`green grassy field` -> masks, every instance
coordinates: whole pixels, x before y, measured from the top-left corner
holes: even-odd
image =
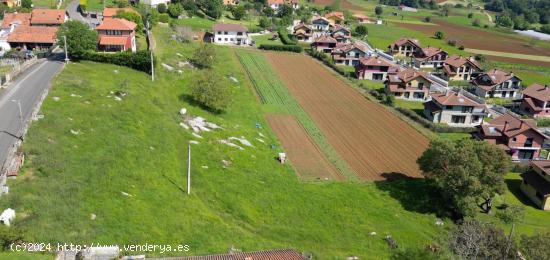
[[[434,225],[435,215],[420,204],[430,200],[417,189],[423,183],[415,181],[397,184],[348,182],[342,183],[300,183],[290,165],[280,165],[274,158],[279,149],[272,149],[270,145],[280,146],[265,122],[261,107],[233,49],[217,47],[218,56],[214,71],[220,75],[236,77],[240,82],[233,85],[234,101],[227,113],[213,114],[203,110],[187,98],[190,81],[196,71],[187,68],[180,74],[159,68],[156,82],[150,82],[148,75],[122,67],[89,62],[71,63],[54,81],[52,89],[42,108],[45,118],[33,124],[23,147],[28,159],[19,177],[9,181],[10,194],[1,198],[0,206],[16,208],[18,215],[15,225],[26,229],[25,236],[29,241],[125,244],[148,243],[163,244],[189,244],[192,250],[186,254],[223,253],[233,246],[245,251],[288,247],[313,253],[317,259],[339,259],[349,256],[386,258],[390,252],[383,236],[390,234],[402,248],[421,248],[443,234],[445,229]],[[182,45],[170,40],[169,28],[161,27],[154,30],[159,61],[171,64],[190,55],[193,45]],[[177,124],[182,121],[177,111],[185,106],[191,115],[201,116],[224,127],[223,130],[203,134],[204,139],[198,140]],[[193,138],[201,143],[193,147],[193,190],[190,196],[185,193],[185,168],[186,144]],[[246,136],[256,147],[242,151],[219,144],[217,140],[230,136]],[[411,200],[401,194],[405,187],[420,196],[420,200]],[[115,101],[112,92],[123,91],[129,93],[120,101]],[[265,135],[266,145],[253,141],[260,131]],[[225,169],[222,160],[232,161]],[[96,214],[96,220],[90,220],[90,214]],[[262,125],[263,129],[256,129],[256,123]],[[379,235],[369,236],[374,231]]]
[[[259,46],[263,44],[274,45],[284,45],[280,40],[280,39],[275,40],[271,40],[273,34],[269,33],[267,34],[260,35],[254,36],[252,37],[256,44],[256,46]]]

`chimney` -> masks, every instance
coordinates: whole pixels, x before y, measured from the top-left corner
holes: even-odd
[[[522,122],[524,121],[520,119],[520,124],[519,129],[521,129],[523,125],[524,122]]]
[[[544,86],[544,90],[548,90],[548,85],[546,83]]]

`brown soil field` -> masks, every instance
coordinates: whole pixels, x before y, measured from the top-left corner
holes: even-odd
[[[443,31],[448,39],[456,39],[459,43],[459,45],[463,45],[467,48],[496,51],[501,52],[516,53],[534,55],[550,56],[550,48],[534,47],[528,46],[526,41],[513,36],[507,36],[503,34],[489,32],[484,30],[454,24],[438,19],[432,22],[438,25],[427,25],[404,23],[397,23],[398,26],[409,29],[419,31],[431,36],[437,31]],[[494,60],[537,65],[542,66],[550,66],[550,63],[546,62],[528,60],[503,57],[498,57]]]
[[[414,177],[420,177],[421,173],[416,163],[417,159],[427,147],[428,139],[380,105],[367,99],[318,62],[307,56],[303,55],[280,53],[267,53],[266,55],[271,65],[299,103],[317,125],[329,143],[361,178],[365,180],[385,180],[384,174],[399,173]]]
[[[296,170],[299,177],[305,180],[323,180],[327,179],[332,180],[344,180],[344,178],[332,164],[328,160],[316,144],[309,136],[305,130],[293,116],[285,115],[267,115],[266,118],[269,124],[281,142],[289,159]]]
[[[341,0],[340,7],[343,10],[350,10],[361,11],[365,11],[366,9],[360,6],[358,6],[349,2],[345,0]],[[329,6],[333,4],[334,0],[314,0],[313,3],[319,5],[325,6]]]

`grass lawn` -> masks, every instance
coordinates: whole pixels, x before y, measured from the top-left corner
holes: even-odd
[[[89,11],[100,11],[104,9],[104,5],[106,7],[115,7],[115,5],[116,5],[114,0],[87,0],[87,5],[86,9]],[[73,1],[71,0],[64,0],[67,1]]]
[[[34,0],[32,2],[35,7],[42,7],[51,8],[55,8],[58,1],[54,0]],[[69,1],[71,0],[64,0],[64,2]],[[67,3],[64,3],[61,5],[65,4]]]
[[[271,39],[273,35],[272,33],[267,33],[269,34],[266,34],[254,36],[252,38],[255,42],[257,47],[263,44],[274,45],[284,45],[280,40],[278,37],[277,40],[271,40]]]
[[[0,206],[14,208],[19,213],[14,225],[27,229],[26,236],[28,241],[125,244],[148,243],[163,244],[189,244],[192,250],[187,253],[169,253],[173,255],[223,253],[233,246],[244,251],[288,247],[312,253],[320,259],[340,259],[352,255],[364,258],[375,255],[379,258],[388,258],[389,251],[383,236],[390,234],[399,244],[400,248],[421,248],[443,234],[450,225],[439,227],[434,224],[436,216],[423,205],[431,200],[422,193],[421,182],[393,183],[368,183],[352,182],[304,183],[299,181],[290,165],[281,165],[273,159],[280,150],[276,139],[268,128],[260,105],[233,49],[225,47],[216,47],[218,55],[214,71],[222,75],[237,77],[239,84],[233,83],[234,101],[227,113],[213,115],[188,100],[190,81],[197,72],[188,68],[181,74],[158,68],[157,80],[150,83],[148,75],[122,67],[89,62],[71,63],[54,81],[52,89],[42,108],[45,118],[33,124],[23,147],[28,159],[19,177],[9,181],[10,194],[2,197]],[[174,65],[180,58],[174,52],[190,57],[194,44],[182,45],[168,39],[171,33],[166,26],[154,29],[159,61]],[[197,139],[178,125],[181,119],[177,112],[184,106],[189,114],[201,116],[220,125],[225,129],[203,134],[204,139]],[[190,196],[185,193],[185,168],[186,144],[193,139],[201,143],[193,146],[193,190]],[[256,146],[241,151],[217,142],[231,136],[244,136]],[[110,91],[124,91],[129,94],[120,101],[115,101]],[[260,133],[265,135],[266,144],[253,141]],[[225,169],[222,160],[232,161]],[[404,188],[417,195],[404,194]],[[95,221],[90,219],[91,214],[97,214]],[[377,232],[376,237],[368,234],[373,231]],[[264,128],[256,129],[256,122]]]
[[[235,20],[224,16],[220,19],[216,21],[211,19],[207,17],[203,18],[197,16],[193,16],[193,17],[181,19],[172,19],[173,22],[178,25],[185,25],[195,29],[211,30],[213,25],[217,23],[221,23],[240,24],[246,26],[250,31],[258,29],[258,24],[257,19],[239,20]]]
[[[467,133],[436,133],[436,135],[440,138],[449,140],[453,141],[462,139],[466,139],[471,138],[471,135]]]
[[[0,259],[21,260],[54,260],[56,255],[52,254],[41,254],[37,253],[21,252],[0,252]]]

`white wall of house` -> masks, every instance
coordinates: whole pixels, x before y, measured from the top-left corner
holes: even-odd
[[[425,117],[429,120],[435,123],[444,123],[450,126],[457,127],[468,127],[480,125],[482,123],[485,116],[483,108],[477,108],[458,106],[444,106],[441,111],[439,111],[432,116],[430,114],[429,110],[424,110]]]
[[[170,3],[170,0],[144,0],[139,3],[141,3],[154,7],[158,6],[159,4],[163,3],[167,5]]]
[[[312,29],[318,31],[327,31],[330,29],[330,25],[329,23],[323,24],[325,23],[313,23],[312,25]]]
[[[513,78],[496,86],[494,90],[490,91],[487,91],[477,86],[475,88],[475,94],[480,97],[487,98],[495,97],[498,98],[517,98],[521,96],[521,91],[520,93],[521,85],[521,81]]]
[[[245,45],[250,43],[250,40],[248,36],[248,33],[245,32],[241,33],[233,31],[217,31],[215,32],[214,33],[214,43],[219,44],[228,44],[232,45],[245,44]]]

